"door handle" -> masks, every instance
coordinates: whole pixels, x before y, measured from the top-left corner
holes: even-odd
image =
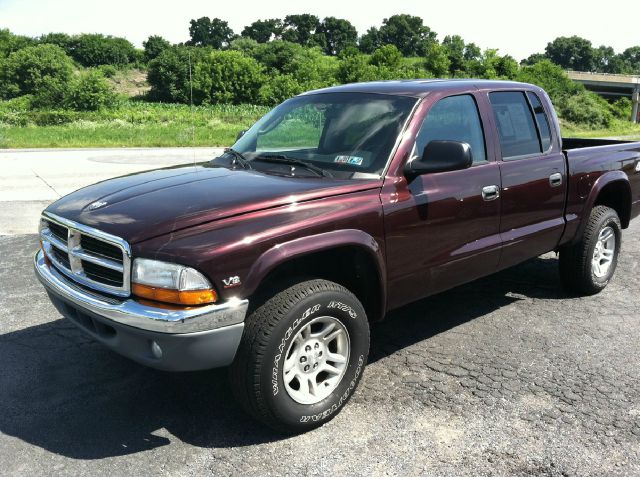
[[[558,187],[562,185],[563,179],[562,174],[560,173],[555,173],[549,176],[549,182],[551,186],[552,187]]]
[[[490,185],[492,186],[487,186],[483,187],[482,192],[482,196],[483,200],[488,201],[492,201],[498,199],[500,196],[500,190],[499,186],[495,185]]]

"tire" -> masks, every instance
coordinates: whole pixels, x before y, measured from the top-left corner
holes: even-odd
[[[250,314],[245,323],[245,330],[234,361],[230,368],[230,380],[233,393],[242,406],[250,415],[277,430],[292,433],[304,432],[320,426],[334,417],[351,397],[363,373],[369,350],[369,325],[363,306],[353,294],[341,285],[325,280],[309,280],[291,286],[273,295]],[[288,368],[285,375],[285,363]],[[320,337],[326,335],[326,340]]]
[[[622,230],[620,220],[615,210],[605,206],[597,206],[592,209],[586,228],[580,241],[572,245],[561,248],[559,261],[561,281],[566,290],[583,295],[592,295],[598,293],[604,289],[614,275],[621,245]],[[613,236],[603,244],[601,239],[608,235],[608,231],[612,232]],[[610,261],[606,263],[605,253],[610,256]],[[601,263],[599,267],[594,262]],[[614,246],[613,252],[609,249]]]

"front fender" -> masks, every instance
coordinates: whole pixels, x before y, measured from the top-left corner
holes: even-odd
[[[355,229],[343,229],[303,237],[276,245],[262,253],[249,270],[245,283],[245,292],[247,296],[251,295],[270,272],[280,265],[292,259],[316,252],[320,252],[343,246],[354,246],[359,247],[367,252],[373,260],[376,266],[379,278],[380,288],[379,292],[382,299],[382,311],[386,305],[386,269],[383,251],[377,241],[370,235],[363,231]]]

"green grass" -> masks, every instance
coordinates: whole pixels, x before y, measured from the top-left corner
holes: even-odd
[[[122,101],[118,107],[108,110],[93,112],[53,111],[34,111],[27,109],[25,100],[0,101],[0,148],[77,147],[142,147],[165,146],[225,146],[233,143],[238,132],[247,128],[268,111],[268,107],[249,105],[222,105],[190,107],[186,105],[150,103],[133,100]],[[640,140],[640,125],[616,119],[611,128],[594,130],[562,122],[562,134],[566,137],[622,137]],[[309,131],[305,136],[311,136],[314,131]]]
[[[141,147],[164,146],[221,146],[233,143],[238,132],[247,128],[268,111],[267,107],[248,105],[223,105],[190,107],[186,105],[149,103],[136,101],[123,101],[119,107],[109,110],[94,112],[50,111],[30,111],[15,103],[7,102],[0,104],[0,148],[75,147]]]
[[[589,129],[563,122],[561,128],[562,136],[567,137],[594,138],[615,137],[620,137],[631,140],[640,140],[640,124],[635,124],[628,121],[618,120],[614,120],[610,128],[604,129]]]

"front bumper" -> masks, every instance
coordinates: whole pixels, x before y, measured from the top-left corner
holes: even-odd
[[[71,282],[46,263],[43,252],[39,251],[35,257],[35,273],[46,289],[51,300],[60,313],[69,319],[94,338],[115,351],[140,363],[155,368],[174,371],[200,370],[229,365],[233,360],[242,335],[248,300],[237,300],[219,304],[173,310],[144,305],[132,299],[121,300],[93,293]]]

